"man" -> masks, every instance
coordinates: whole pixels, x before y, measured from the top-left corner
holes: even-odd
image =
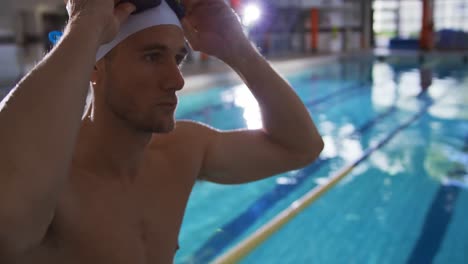
[[[307,165],[317,158],[323,147],[322,141],[306,109],[291,88],[254,49],[244,35],[237,17],[223,0],[185,0],[186,16],[182,21],[184,31],[174,21],[175,16],[165,2],[154,10],[167,20],[131,33],[121,32],[132,20],[133,5],[110,0],[69,0],[70,19],[61,42],[17,86],[0,105],[0,232],[0,263],[171,263],[177,247],[177,239],[186,204],[195,181],[199,179],[225,184],[236,184],[254,181]],[[186,54],[184,33],[192,48],[218,57],[240,74],[259,102],[263,113],[264,129],[221,132],[197,123],[173,121],[177,100],[176,93],[185,85],[178,66]],[[90,79],[95,100],[81,120]]]

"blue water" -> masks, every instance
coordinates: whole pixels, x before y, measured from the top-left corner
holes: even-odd
[[[324,183],[342,167],[355,162],[364,156],[362,162],[339,184],[246,257],[243,263],[468,263],[468,66],[452,59],[435,58],[420,66],[415,59],[392,59],[385,63],[361,58],[342,61],[301,70],[287,78],[306,105],[324,138],[326,146],[319,160],[305,168],[250,184],[235,186],[226,186],[202,182],[197,184],[190,199],[180,237],[181,248],[176,257],[176,263],[207,263],[243,239],[314,187]],[[219,129],[258,128],[262,125],[258,106],[246,87],[241,85],[221,87],[182,96],[178,117],[200,121]],[[433,82],[425,93],[421,90],[420,72]]]

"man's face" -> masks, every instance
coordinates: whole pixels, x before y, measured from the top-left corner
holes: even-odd
[[[180,71],[180,65],[186,56],[187,52],[183,32],[180,28],[170,25],[164,25],[146,29],[131,36],[117,46],[109,56],[98,62],[96,71],[98,84],[95,90],[97,108],[101,104],[136,130],[153,133],[167,133],[173,130],[175,126],[174,114],[177,104],[176,92],[182,89],[184,85],[184,80]]]

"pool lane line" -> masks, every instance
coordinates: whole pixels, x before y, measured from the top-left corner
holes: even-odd
[[[449,225],[451,222],[458,198],[461,191],[462,186],[445,185],[441,185],[438,190],[426,215],[423,227],[419,236],[407,261],[407,264],[432,263],[438,252],[441,246]],[[468,135],[465,136],[463,146],[461,147],[462,151],[468,148]],[[450,170],[449,174],[453,173],[454,174],[462,175],[468,173],[465,171]]]
[[[407,261],[408,264],[433,263],[434,259],[437,255],[444,238],[449,225],[452,219],[458,197],[461,190],[460,188],[453,186],[443,186],[441,185],[426,215],[423,227],[419,236]]]
[[[304,103],[306,107],[310,107],[315,106],[340,96],[346,95],[346,93],[350,93],[356,91],[364,89],[365,86],[369,85],[369,84],[361,82],[358,84],[354,85],[340,89],[326,95],[310,101]]]
[[[218,232],[214,234],[194,253],[190,260],[195,263],[207,263],[210,261],[239,237],[265,213],[279,201],[301,186],[303,182],[312,176],[312,173],[318,170],[323,166],[327,164],[332,159],[328,158],[325,159],[321,158],[309,166],[299,171],[298,174],[289,179],[296,181],[292,184],[278,184],[270,191],[264,194],[254,202],[245,210],[235,218],[220,228]],[[343,139],[351,137],[356,134],[362,134],[383,119],[398,110],[393,106],[386,111],[376,116],[368,121],[362,126],[349,135],[343,137]]]
[[[380,113],[379,115],[372,119],[367,122],[358,129],[354,131],[350,134],[345,137],[353,138],[363,134],[364,133],[371,128],[377,123],[381,121],[383,119],[396,112],[397,111],[397,107],[394,105],[393,105],[384,112]]]
[[[276,204],[295,190],[302,186],[302,183],[309,179],[313,172],[314,172],[330,161],[332,159],[320,159],[311,165],[299,171],[297,175],[287,179],[295,182],[294,183],[276,184],[272,190],[265,193],[254,201],[250,206],[236,217],[221,227],[218,232],[214,233],[189,259],[191,263],[208,263],[212,260],[232,243],[247,231],[247,229],[254,225],[261,217]]]
[[[422,110],[416,114],[411,118],[396,128],[377,144],[367,149],[359,159],[347,166],[341,169],[335,176],[331,177],[329,182],[324,185],[316,187],[297,200],[271,220],[260,228],[250,236],[216,259],[213,263],[220,264],[237,263],[256,248],[268,238],[305,209],[314,202],[321,197],[350,173],[356,167],[369,157],[369,156],[389,142],[392,139],[400,132],[408,127],[420,118],[425,113],[433,103],[431,102],[424,106]]]

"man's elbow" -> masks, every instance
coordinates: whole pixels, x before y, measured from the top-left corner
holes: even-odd
[[[306,148],[300,155],[301,166],[305,167],[306,166],[312,163],[317,160],[324,148],[324,142],[322,138],[318,136],[318,138],[309,144]]]

